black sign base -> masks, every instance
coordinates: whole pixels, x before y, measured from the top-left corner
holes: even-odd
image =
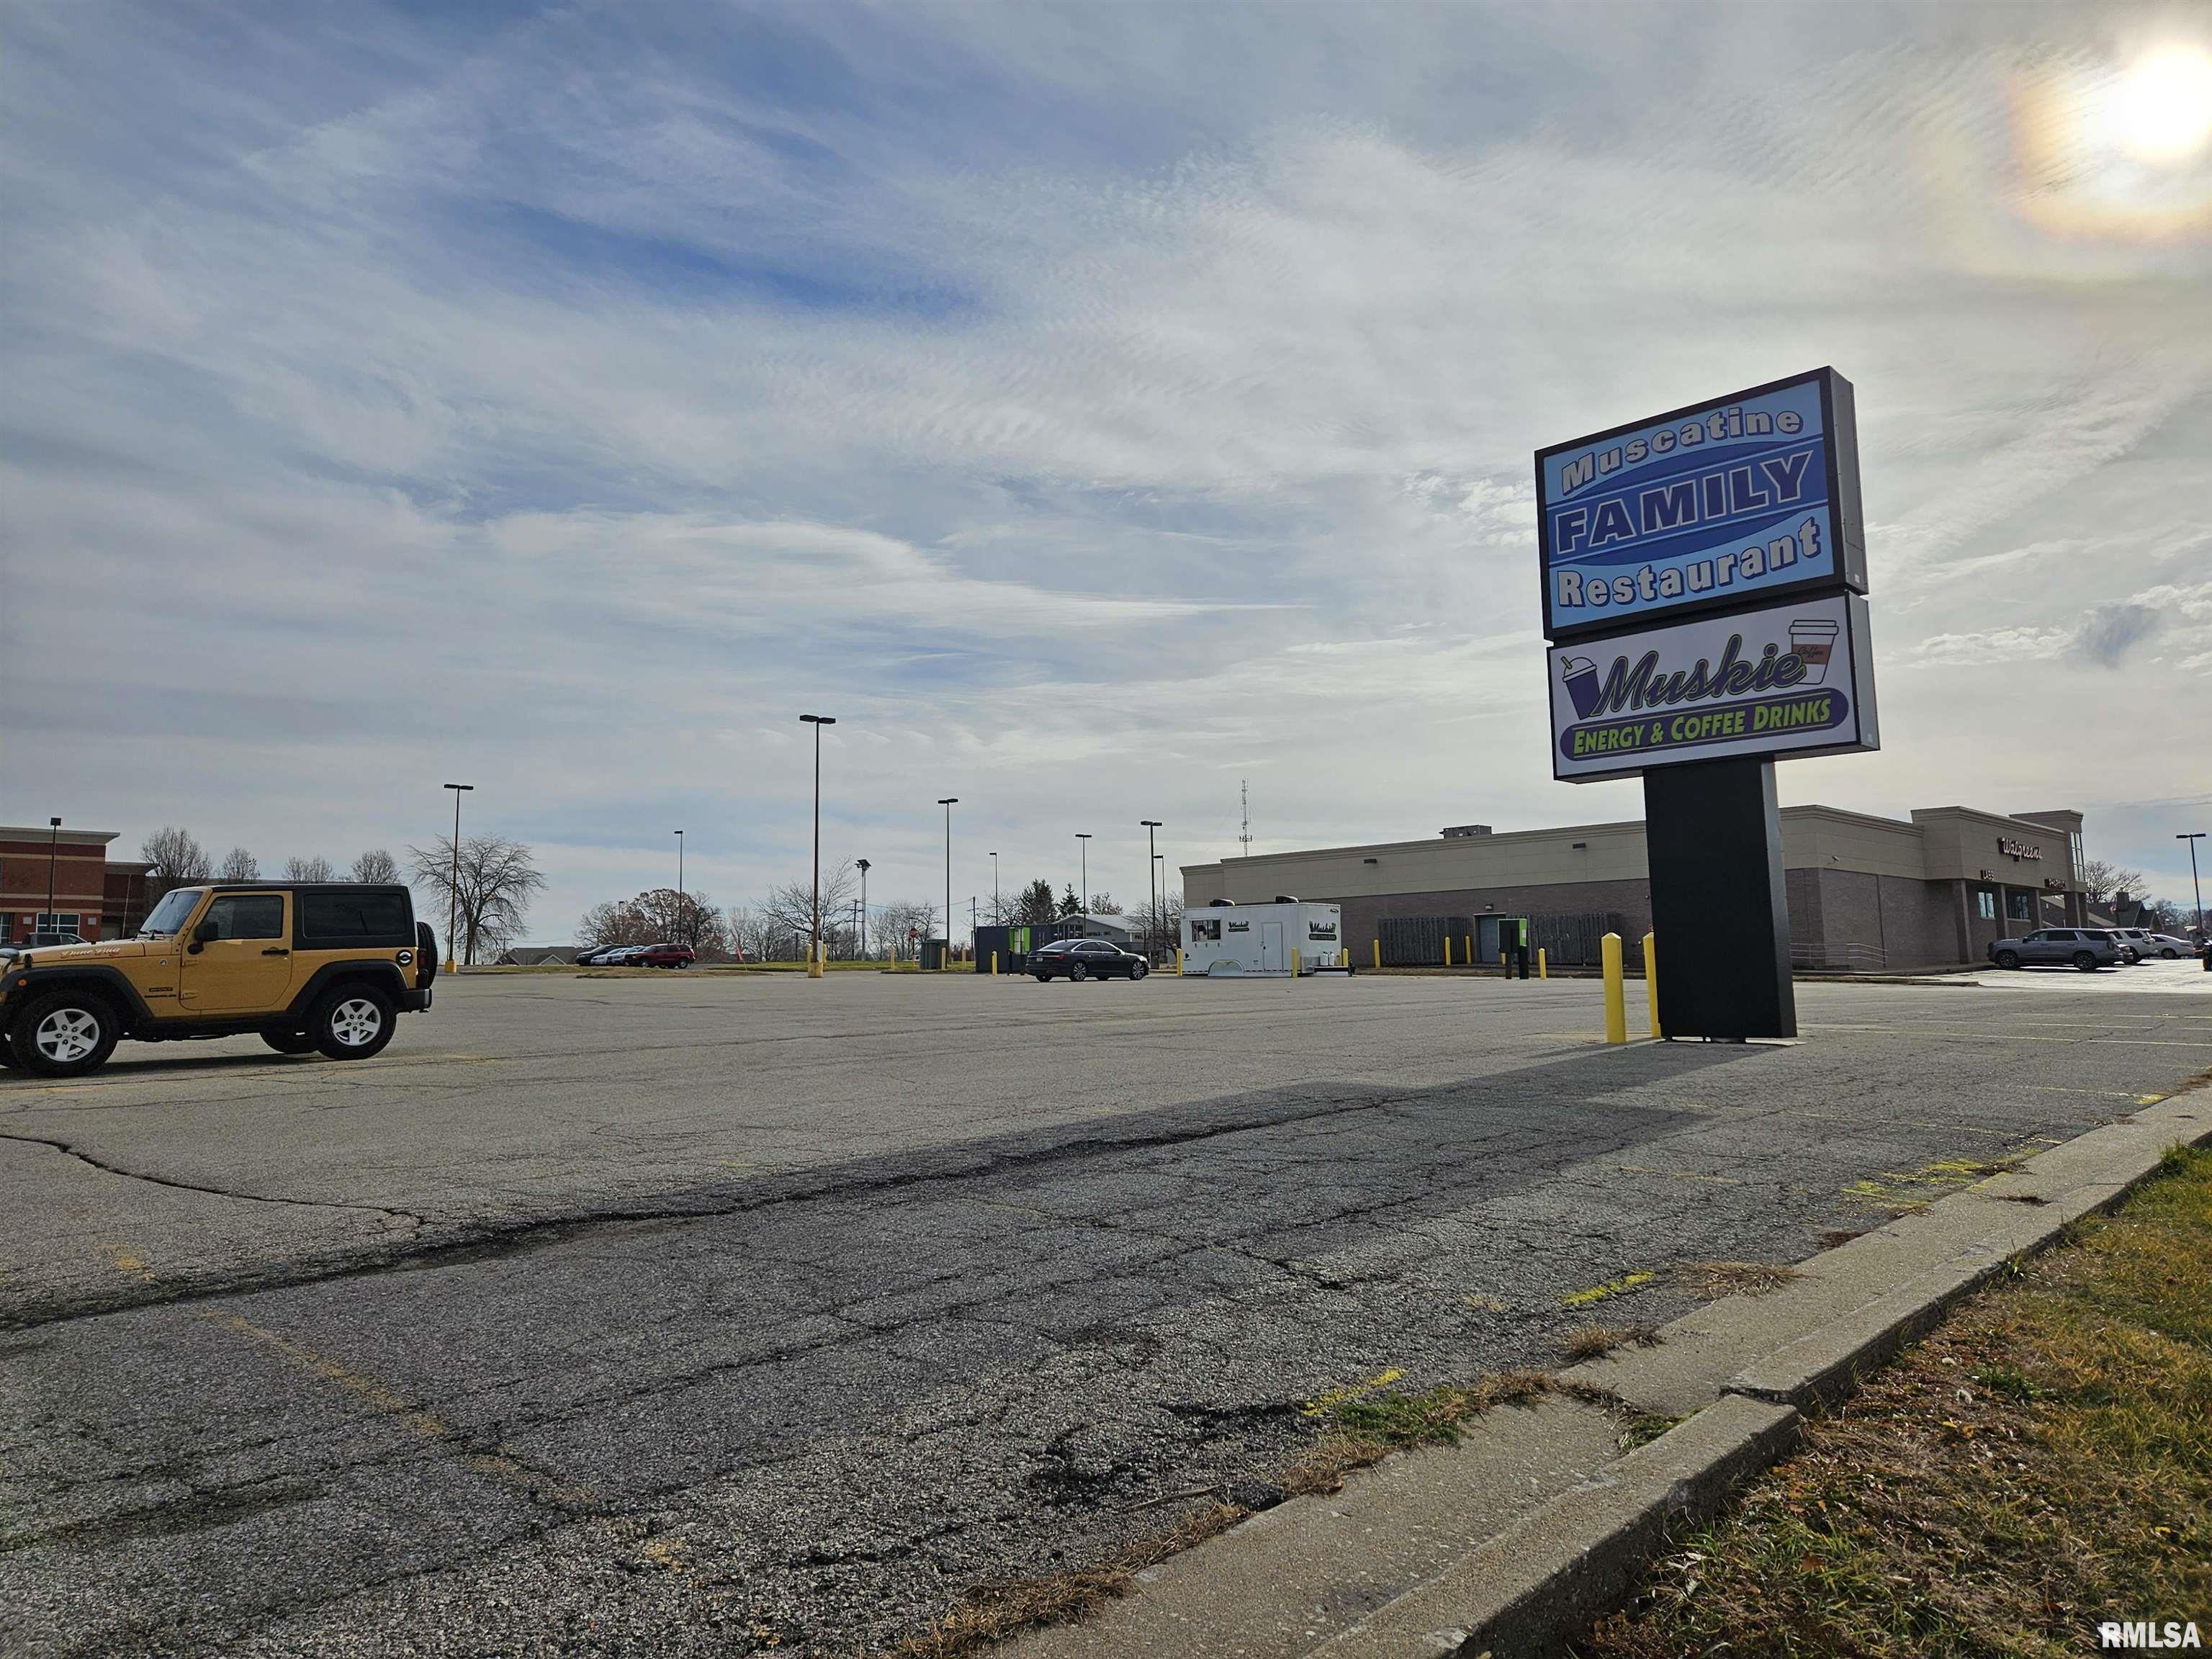
[[[1753,757],[1656,766],[1644,774],[1660,1024],[1666,1037],[1735,1041],[1797,1036],[1790,957],[1790,928],[1772,761]]]

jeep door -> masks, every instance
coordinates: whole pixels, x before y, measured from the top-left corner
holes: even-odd
[[[220,894],[212,900],[184,944],[179,981],[180,1003],[190,1015],[239,1016],[282,1009],[289,1001],[295,968],[290,950],[289,894],[261,892]],[[202,942],[197,934],[212,923],[216,935]]]

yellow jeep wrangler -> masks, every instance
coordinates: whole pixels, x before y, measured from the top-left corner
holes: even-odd
[[[257,1033],[279,1054],[316,1050],[333,1059],[366,1059],[391,1041],[398,1012],[428,1010],[436,967],[435,942],[428,925],[416,922],[405,885],[217,883],[173,890],[156,904],[135,939],[29,950],[0,969],[0,1064],[51,1077],[75,1076],[103,1064],[120,1038],[160,1041]]]

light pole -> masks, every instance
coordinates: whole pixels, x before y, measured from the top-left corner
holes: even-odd
[[[820,915],[819,866],[820,752],[821,728],[836,723],[835,717],[804,714],[799,720],[815,727],[815,779],[813,825],[813,866],[811,909],[812,936],[807,973],[809,977],[823,977],[823,969],[820,956],[821,919]]]
[[[945,905],[947,920],[945,940],[945,950],[948,957],[951,950],[954,923],[951,908],[950,873],[950,851],[951,846],[950,805],[958,802],[958,798],[939,798],[939,804],[945,808]],[[944,966],[944,961],[941,957],[940,967]]]
[[[1090,914],[1087,880],[1087,841],[1092,837],[1089,832],[1077,832],[1081,860],[1081,914],[1084,918],[1084,933],[1087,937]]]
[[[1163,929],[1164,923],[1164,906],[1165,880],[1164,865],[1164,855],[1155,853],[1152,856],[1154,864],[1160,866],[1157,872],[1158,898],[1157,902],[1156,915]],[[1163,933],[1162,943],[1164,946],[1164,937]],[[1180,948],[1179,933],[1177,948]]]
[[[463,793],[472,791],[476,786],[448,782],[442,787],[454,792],[454,825],[451,847],[451,864],[449,878],[449,921],[446,970],[449,975],[457,971],[454,957],[458,908],[458,862],[461,801]]]
[[[679,902],[677,915],[677,926],[682,932],[683,943],[696,945],[696,940],[689,937],[690,931],[684,907],[684,830],[677,828],[673,832],[678,841],[679,868],[678,889]]]
[[[1163,825],[1162,821],[1143,820],[1140,824],[1147,829],[1148,854],[1148,954],[1157,956],[1158,942],[1158,903],[1154,895],[1157,855],[1154,831]]]
[[[999,854],[994,851],[988,854],[993,864],[994,884],[994,926],[1004,924],[999,880]]]
[[[856,866],[861,878],[861,890],[859,921],[859,955],[863,961],[867,959],[866,933],[867,874],[872,862],[864,857],[856,860]]]
[[[58,932],[58,924],[54,913],[57,902],[57,868],[58,830],[62,823],[60,817],[50,817],[50,850],[48,902],[45,924],[46,930]]]
[[[2204,915],[2198,872],[2195,842],[2204,837],[2204,831],[2179,834],[2175,837],[2188,842],[2192,873],[2192,887],[2196,902],[2197,928],[2201,934],[2204,927]]]

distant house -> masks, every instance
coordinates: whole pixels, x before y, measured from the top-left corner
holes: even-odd
[[[1062,936],[1102,938],[1125,947],[1130,946],[1133,941],[1133,932],[1126,919],[1119,915],[1094,915],[1078,912],[1057,918]]]
[[[574,963],[580,947],[519,945],[509,948],[497,958],[497,965],[518,966],[568,965]]]

